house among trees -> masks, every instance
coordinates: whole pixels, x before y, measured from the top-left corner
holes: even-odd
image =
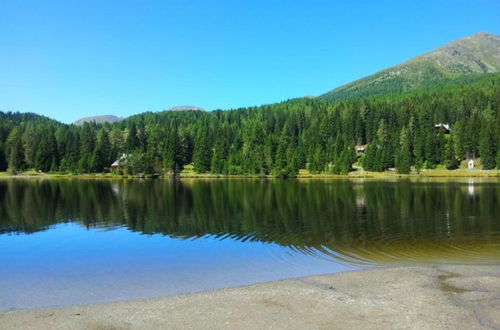
[[[126,154],[122,154],[119,159],[114,162],[111,164],[111,168],[112,172],[122,171],[124,166],[126,165],[127,156]]]
[[[359,153],[365,153],[366,149],[364,146],[357,146],[356,148],[356,152]]]
[[[469,159],[468,165],[468,169],[473,169],[475,164],[474,165],[474,161],[472,158],[470,161]]]
[[[439,123],[437,124],[435,124],[435,129],[436,133],[439,133],[450,134],[451,131],[450,126],[449,124]]]

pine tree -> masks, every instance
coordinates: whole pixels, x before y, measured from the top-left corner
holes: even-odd
[[[409,174],[411,170],[411,158],[410,143],[409,130],[404,126],[402,130],[401,130],[399,142],[400,146],[399,152],[396,161],[396,168],[398,173],[405,174]]]
[[[289,145],[289,141],[290,139],[288,130],[290,130],[286,124],[281,131],[278,142],[274,164],[274,176],[280,176],[284,173],[287,166],[287,152]]]
[[[300,165],[298,157],[296,153],[296,149],[291,146],[290,145],[286,153],[287,155],[287,165],[285,171],[286,178],[287,177],[294,177],[298,175],[300,167]]]
[[[80,150],[81,146],[80,141],[80,136],[77,131],[75,131],[72,129],[68,129],[64,136],[66,143],[66,148],[65,152],[62,156],[61,165],[63,171],[69,171],[74,173],[78,172],[80,155]]]
[[[24,131],[22,139],[25,158],[26,164],[29,168],[36,168],[36,156],[38,145],[41,140],[35,129],[35,123],[28,123]]]
[[[428,131],[426,135],[425,146],[425,168],[430,169],[434,168],[438,161],[436,154],[436,150],[438,145],[437,140],[437,134],[433,131]]]
[[[318,173],[322,172],[324,168],[323,163],[323,159],[321,146],[319,145],[318,144],[311,155],[309,165],[309,169],[311,173]]]
[[[55,139],[54,132],[53,128],[49,127],[43,129],[41,135],[45,137],[39,141],[38,147],[36,151],[35,160],[35,165],[36,169],[46,172],[50,171],[53,166],[56,169],[58,165],[58,158],[57,144]]]
[[[211,156],[211,152],[209,143],[208,138],[209,140],[208,131],[206,125],[203,125],[201,129],[199,129],[198,133],[195,140],[193,156],[194,168],[197,173],[204,173],[210,171]]]
[[[15,174],[19,171],[23,170],[25,165],[24,158],[24,153],[22,141],[22,129],[19,127],[14,127],[8,137],[6,143],[7,147],[8,161],[8,168],[9,172]]]
[[[181,150],[180,142],[177,130],[176,128],[172,128],[168,131],[164,149],[163,164],[167,173],[174,176],[181,172],[184,165]]]
[[[111,162],[110,145],[108,134],[105,129],[100,129],[97,134],[97,139],[96,146],[93,153],[92,160],[92,167],[94,171],[99,172],[104,172],[105,168],[110,166]]]
[[[490,121],[483,130],[481,135],[480,144],[480,152],[482,168],[485,169],[493,169],[497,166],[496,162],[497,152],[498,148],[494,136],[494,127],[491,121]]]
[[[131,152],[137,149],[140,145],[139,140],[137,134],[137,127],[135,123],[136,122],[131,122],[130,127],[129,127],[126,139],[126,147],[128,152]]]
[[[448,170],[450,170],[457,169],[459,166],[459,162],[456,156],[455,146],[454,148],[455,143],[453,138],[451,135],[445,147],[444,156],[444,164]]]
[[[93,156],[96,142],[95,129],[95,124],[84,123],[80,135],[80,150],[79,167],[79,171],[86,173],[92,172],[96,169],[94,167]]]
[[[0,140],[0,171],[5,171],[7,168],[7,159],[5,153],[5,144],[4,142]]]
[[[362,165],[365,171],[376,171],[376,157],[377,149],[376,145],[370,145],[365,149],[365,154]]]
[[[348,174],[352,169],[352,165],[356,160],[356,153],[354,149],[355,148],[349,147],[345,149],[344,149],[341,154],[339,158],[339,160],[335,166],[335,173],[340,174]]]
[[[418,173],[419,173],[423,166],[425,154],[424,149],[424,145],[425,141],[423,132],[422,131],[417,129],[415,135],[414,134],[413,149],[413,156],[415,168],[417,172]]]

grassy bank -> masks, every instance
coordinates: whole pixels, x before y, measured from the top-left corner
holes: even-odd
[[[373,172],[357,169],[351,172],[347,175],[330,174],[324,173],[317,174],[311,173],[305,169],[300,170],[296,178],[354,178],[407,178],[430,177],[448,177],[452,178],[459,177],[500,177],[500,170],[462,169],[455,170],[437,169],[425,169],[418,172],[414,170],[409,174],[400,174],[394,170],[382,172]],[[146,174],[147,175],[125,175],[109,173],[92,173],[82,174],[55,172],[56,173],[45,173],[34,171],[25,171],[14,175],[7,172],[0,172],[0,178],[30,177],[37,178],[100,178],[111,179],[134,178],[145,178],[162,177],[169,178],[169,176],[162,176]],[[229,175],[205,173],[201,174],[195,172],[191,166],[187,166],[179,175],[180,178],[203,178],[207,179],[228,178],[276,178],[271,175]]]

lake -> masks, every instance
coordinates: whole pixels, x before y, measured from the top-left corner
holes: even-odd
[[[154,297],[235,286],[286,278],[394,265],[459,263],[478,264],[500,264],[500,179],[410,180],[319,180],[199,179],[179,180],[0,179],[0,310],[44,307]]]

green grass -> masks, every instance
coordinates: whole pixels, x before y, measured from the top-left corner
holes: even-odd
[[[439,165],[434,169],[422,169],[419,174],[414,168],[410,174],[401,174],[394,170],[382,172],[372,172],[359,169],[351,172],[347,175],[330,174],[326,173],[315,174],[311,173],[306,169],[300,169],[297,178],[389,178],[412,177],[500,177],[500,170],[482,170],[479,165],[472,170],[467,169],[467,162],[463,161],[460,168],[455,170],[447,170],[443,165]],[[43,173],[33,170],[30,170],[19,173],[18,175],[13,175],[7,172],[0,172],[0,178],[21,177],[56,178],[107,178],[111,179],[122,178],[135,178],[140,177],[135,175],[119,175],[111,173],[101,173],[77,174],[60,172],[50,173]],[[195,172],[193,165],[189,163],[180,174],[180,178],[262,178],[262,175],[226,175],[206,173],[200,174]],[[274,178],[274,176],[269,175],[265,178]],[[146,179],[152,176],[145,176]],[[475,164],[479,164],[478,159]]]

